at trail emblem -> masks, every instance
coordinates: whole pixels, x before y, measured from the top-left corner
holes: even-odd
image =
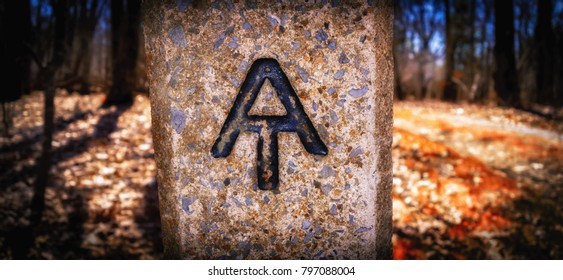
[[[258,187],[263,190],[276,190],[279,184],[278,157],[278,132],[296,132],[307,152],[318,155],[326,155],[329,151],[319,136],[311,121],[306,114],[300,101],[283,70],[275,59],[257,59],[252,65],[243,83],[218,137],[210,151],[215,158],[226,157],[230,154],[240,132],[253,132],[259,134],[257,150],[258,157],[257,166]],[[266,78],[275,90],[279,99],[285,108],[287,115],[283,116],[258,116],[248,115]]]

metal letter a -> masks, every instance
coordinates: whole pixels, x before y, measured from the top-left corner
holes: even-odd
[[[305,112],[299,99],[285,74],[276,59],[264,58],[255,61],[250,68],[233,105],[217,138],[211,150],[212,155],[216,158],[227,157],[231,152],[240,132],[253,132],[259,134],[257,150],[258,157],[257,166],[258,187],[263,190],[276,190],[279,184],[278,141],[278,132],[295,132],[308,153],[319,155],[327,155],[328,151],[309,118]],[[288,115],[282,116],[256,116],[248,114],[260,91],[265,79],[269,80]]]

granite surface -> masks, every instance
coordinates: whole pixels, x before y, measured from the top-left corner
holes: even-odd
[[[391,258],[391,144],[393,77],[391,48],[392,32],[392,1],[268,1],[166,1],[144,0],[144,26],[159,192],[165,252],[168,258],[211,259],[383,259]],[[278,62],[280,71],[286,76],[315,132],[326,147],[326,154],[311,152],[306,146],[312,132],[301,135],[290,130],[272,132],[267,125],[250,129],[241,128],[229,153],[211,153],[239,94],[244,96],[244,84],[252,65],[261,59]],[[288,120],[295,109],[286,104],[273,79],[251,76],[258,86],[250,88],[257,93],[250,96],[249,110],[238,112],[245,118]],[[262,140],[277,143],[278,185],[268,185],[271,190],[262,190],[258,178],[273,170],[258,168],[258,156],[273,150],[257,152]]]

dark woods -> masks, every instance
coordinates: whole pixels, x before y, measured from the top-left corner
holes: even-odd
[[[52,0],[32,0],[30,1],[4,1],[0,4],[1,24],[0,29],[4,38],[2,45],[2,65],[8,86],[1,96],[2,103],[13,101],[32,90],[45,90],[49,83],[49,71],[55,71],[54,83],[57,88],[65,88],[70,92],[75,91],[85,94],[94,91],[104,90],[109,92],[108,105],[132,101],[126,96],[143,89],[142,76],[138,72],[138,52],[142,45],[140,39],[140,1],[114,0],[82,0],[74,1]],[[49,70],[47,66],[52,60],[52,65]]]
[[[420,100],[427,99],[440,99],[453,102],[467,102],[485,104],[494,104],[534,111],[538,104],[560,108],[562,104],[563,80],[561,76],[563,72],[563,53],[556,51],[563,47],[563,2],[548,0],[528,1],[524,0],[504,1],[480,0],[461,1],[455,0],[400,0],[395,2],[395,41],[394,45],[396,69],[396,97],[401,100],[408,99]]]
[[[49,173],[52,162],[52,145],[55,126],[55,111],[54,100],[57,88],[62,88],[70,92],[77,91],[85,95],[98,88],[109,89],[103,106],[108,107],[113,105],[126,106],[131,105],[138,80],[137,65],[138,51],[141,43],[139,39],[140,27],[140,1],[114,0],[81,0],[77,1],[59,0],[32,0],[30,1],[4,1],[0,2],[1,34],[4,39],[1,44],[2,72],[4,85],[0,99],[2,106],[3,131],[6,136],[10,136],[11,118],[11,108],[10,103],[17,100],[34,89],[44,91],[44,119],[41,153],[37,162],[30,211],[29,225],[11,231],[19,236],[12,253],[15,258],[25,258],[34,237],[34,231],[41,221],[45,205],[45,191],[49,181]],[[107,34],[111,34],[111,48],[106,48]],[[108,78],[108,69],[112,70]],[[106,82],[111,76],[112,82]],[[108,13],[111,20],[107,21]]]
[[[122,67],[112,67],[113,84],[109,92],[108,97],[104,104],[106,106],[117,104],[128,104],[133,102],[133,93],[137,80],[136,67],[139,47],[140,13],[140,1],[128,0],[129,1],[121,0],[118,1],[114,0],[111,3],[111,54],[112,52],[111,66],[119,65]]]
[[[491,104],[529,109],[538,104],[558,107],[562,106],[563,56],[559,51],[563,46],[563,3],[553,0],[539,1],[521,0],[504,1],[482,0],[459,1],[455,0],[397,0],[395,10],[395,39],[396,99],[439,99],[452,102],[458,101]],[[54,86],[86,94],[92,91],[109,92],[105,105],[131,102],[132,93],[137,90],[146,91],[144,84],[144,58],[140,30],[140,1],[114,0],[86,0],[72,1],[50,0],[33,0],[29,1],[3,1],[0,5],[2,41],[1,51],[5,88],[1,96],[3,106],[34,89],[47,90],[52,72]]]

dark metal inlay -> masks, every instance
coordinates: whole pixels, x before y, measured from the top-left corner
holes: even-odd
[[[216,158],[227,157],[230,153],[238,137],[241,132],[253,132],[259,134],[257,150],[258,157],[257,166],[258,187],[263,190],[276,190],[279,184],[278,141],[278,132],[296,132],[306,151],[316,155],[327,155],[328,150],[306,113],[290,82],[277,61],[271,58],[262,58],[255,61],[252,65],[244,81],[233,105],[227,117],[219,135],[211,150],[212,155]],[[267,78],[275,90],[279,99],[285,108],[288,115],[282,116],[264,116],[248,115],[264,83]]]

